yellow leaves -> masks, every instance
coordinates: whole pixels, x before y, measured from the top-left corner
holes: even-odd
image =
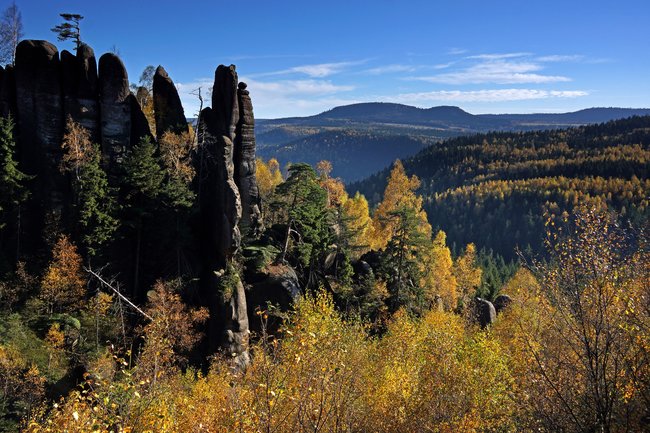
[[[91,141],[89,131],[78,123],[73,120],[69,115],[66,122],[66,131],[61,146],[64,153],[61,161],[60,170],[63,172],[70,171],[79,176],[79,169],[84,165],[90,162],[94,155],[98,151]]]
[[[348,241],[352,251],[352,255],[357,258],[364,254],[369,248],[369,243],[367,237],[371,223],[371,219],[369,213],[369,206],[365,197],[357,191],[353,198],[349,198],[343,203],[342,208],[345,218],[348,230],[352,237]]]
[[[188,131],[181,134],[176,134],[170,131],[166,131],[159,141],[159,145],[161,158],[165,167],[173,177],[180,179],[186,183],[190,183],[194,177],[195,171],[191,161],[190,154],[193,144],[193,134]]]
[[[49,329],[46,336],[45,340],[49,347],[54,350],[59,350],[63,348],[65,341],[65,337],[64,333],[60,329],[59,323],[54,323]]]
[[[271,195],[279,184],[283,181],[279,163],[274,157],[267,162],[264,162],[261,158],[257,158],[256,163],[256,175],[260,196],[265,202]]]
[[[75,245],[71,243],[64,234],[57,241],[53,250],[53,257],[41,282],[41,290],[39,297],[45,301],[48,305],[48,312],[50,313],[68,308],[75,309],[79,308],[85,296],[85,283],[82,272],[82,260]]]
[[[372,221],[371,228],[368,233],[371,248],[375,250],[383,249],[393,235],[396,228],[396,221],[390,218],[390,214],[401,207],[408,207],[414,209],[420,222],[420,229],[425,236],[431,237],[431,228],[427,220],[427,215],[422,209],[422,197],[414,193],[420,185],[419,179],[415,176],[408,177],[400,160],[396,160],[387,183],[382,202],[378,206],[373,216]]]

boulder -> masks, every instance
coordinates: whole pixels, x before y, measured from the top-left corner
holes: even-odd
[[[160,140],[165,132],[170,131],[175,134],[181,134],[188,131],[187,120],[176,88],[173,82],[165,70],[162,66],[158,66],[153,77],[153,101],[157,140]]]
[[[241,82],[238,86],[237,92],[239,111],[239,120],[236,127],[234,158],[235,181],[238,187],[242,204],[242,213],[241,226],[242,232],[248,233],[255,238],[263,231],[261,212],[261,199],[256,178],[256,145],[255,140],[253,107],[246,83]]]
[[[267,310],[269,303],[277,307],[279,311],[288,311],[296,300],[301,296],[302,292],[297,275],[294,269],[287,265],[271,265],[263,272],[247,290],[248,312],[251,330],[258,333],[262,331],[261,321],[257,312]],[[278,317],[270,317],[267,330],[272,333],[279,323]]]
[[[481,327],[481,328],[485,328],[493,323],[496,319],[496,311],[494,305],[490,302],[484,299],[477,297],[474,301],[474,315],[477,322]]]
[[[119,172],[119,165],[123,160],[126,152],[131,146],[131,105],[128,99],[130,92],[127,72],[121,60],[114,53],[106,53],[99,59],[99,75],[98,79],[99,85],[101,121],[101,137],[103,164],[109,176],[109,182],[116,184]]]
[[[512,303],[512,299],[507,295],[500,295],[495,298],[493,304],[497,314],[500,313]]]

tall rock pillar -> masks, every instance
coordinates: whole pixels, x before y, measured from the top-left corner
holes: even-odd
[[[236,135],[234,145],[234,160],[235,180],[241,196],[242,208],[241,228],[243,232],[256,237],[262,231],[261,200],[256,179],[256,156],[255,151],[256,147],[254,129],[254,116],[252,103],[246,83],[240,82],[237,92],[239,111],[239,118],[236,129]]]
[[[242,213],[240,194],[234,179],[233,145],[239,116],[237,93],[237,74],[233,65],[228,67],[221,65],[216,70],[212,98],[212,108],[205,108],[199,117],[202,128],[198,152],[199,197],[201,226],[201,249],[202,257],[201,288],[205,298],[209,299],[210,319],[208,332],[209,350],[214,351],[220,346],[222,350],[232,357],[235,365],[242,367],[248,364],[248,340],[249,330],[244,287],[232,264],[233,256],[239,248],[241,238],[239,224]]]

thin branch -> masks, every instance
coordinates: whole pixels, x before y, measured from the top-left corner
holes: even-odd
[[[84,268],[85,271],[89,273],[95,277],[104,285],[109,288],[115,293],[123,300],[126,302],[138,312],[150,320],[154,319],[146,313],[122,294],[115,288],[110,284],[103,279],[100,275],[88,268]]]

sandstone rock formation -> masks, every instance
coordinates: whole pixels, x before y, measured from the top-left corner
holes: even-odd
[[[100,138],[98,93],[97,84],[98,80],[97,73],[97,67],[94,52],[88,45],[82,44],[77,51],[76,56],[67,51],[61,53],[62,72],[61,76],[64,102],[64,116],[66,120],[69,116],[75,121],[90,131],[91,139],[95,142],[99,142]]]
[[[153,98],[155,123],[157,139],[160,140],[165,132],[169,131],[175,134],[181,134],[188,131],[188,127],[183,108],[176,88],[173,82],[165,70],[162,66],[158,66],[153,77]]]
[[[4,69],[0,66],[0,116],[5,117],[12,115],[15,119],[16,113],[16,105],[15,82],[14,70],[12,65],[7,65]]]
[[[242,216],[241,223],[242,231],[246,232],[255,237],[262,231],[261,204],[261,199],[256,179],[256,164],[254,122],[253,108],[246,83],[240,82],[237,91],[239,110],[239,119],[236,130],[234,158],[235,180],[240,192],[242,205]]]
[[[40,40],[24,40],[18,44],[16,51],[15,70],[16,110],[17,131],[21,145],[20,150],[23,169],[30,174],[37,174],[35,202],[56,214],[61,215],[65,180],[58,169],[61,158],[61,141],[64,131],[64,115],[60,76],[60,63],[58,49],[49,42]]]
[[[40,236],[45,214],[66,212],[63,205],[70,186],[67,178],[59,170],[62,153],[61,143],[65,130],[65,120],[68,115],[90,131],[92,137],[102,146],[102,162],[112,184],[117,186],[125,153],[143,137],[154,138],[136,97],[131,94],[126,70],[119,57],[110,53],[102,55],[97,66],[92,48],[82,43],[75,55],[65,50],[60,57],[57,48],[48,42],[28,40],[20,43],[17,49],[15,67],[0,68],[0,115],[14,114],[17,122],[18,153],[21,157],[21,169],[36,176],[33,203],[38,212],[25,225],[24,231],[36,233],[35,238]],[[240,226],[257,233],[260,228],[260,200],[255,174],[255,154],[254,121],[252,103],[245,84],[239,86],[235,66],[220,66],[216,69],[211,108],[206,108],[200,114],[196,156],[197,179],[195,183],[199,208],[197,241],[200,252],[200,284],[204,302],[210,307],[209,341],[212,351],[218,347],[233,357],[235,365],[247,365],[249,326],[245,286],[232,263],[241,243]],[[154,104],[157,132],[160,136],[167,130],[177,133],[186,132],[188,128],[178,93],[172,81],[163,68],[159,67],[154,78]],[[300,292],[297,276],[290,273],[282,276],[267,276],[264,291],[259,293],[261,299],[276,292],[281,302],[289,303]]]
[[[244,289],[239,278],[233,283],[231,278],[227,278],[231,261],[239,247],[241,238],[239,224],[242,213],[240,194],[234,179],[233,145],[239,113],[236,90],[237,86],[237,76],[234,65],[228,67],[221,65],[216,69],[211,108],[204,109],[200,116],[199,122],[202,128],[198,151],[199,203],[200,207],[201,247],[203,266],[201,274],[201,286],[205,297],[210,300],[211,319],[209,325],[209,340],[213,346],[219,342],[223,350],[233,356],[236,364],[245,365],[247,361],[248,319]],[[229,293],[224,293],[223,283],[230,284]]]
[[[144,138],[149,138],[153,143],[154,138],[151,132],[148,121],[139,104],[136,96],[130,94],[127,99],[130,106],[131,122],[131,129],[130,142],[132,146],[136,145]]]
[[[101,114],[101,141],[104,166],[108,173],[110,179],[114,182],[119,172],[118,168],[124,157],[125,152],[131,147],[131,105],[128,100],[130,92],[127,72],[121,60],[114,53],[106,53],[99,59],[99,98]]]

